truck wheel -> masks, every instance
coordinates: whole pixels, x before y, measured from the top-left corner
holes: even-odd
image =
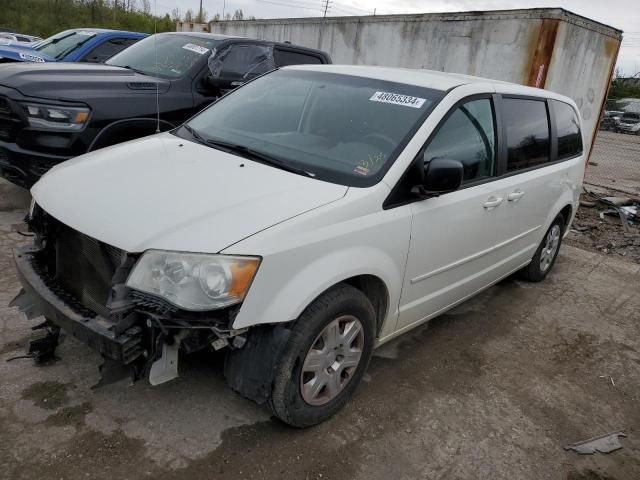
[[[361,380],[371,358],[375,333],[375,314],[372,304],[362,292],[349,285],[342,284],[325,293],[313,302],[295,323],[276,369],[270,401],[271,410],[280,419],[291,426],[306,427],[322,422],[338,412],[347,402]]]
[[[549,228],[535,254],[534,255],[530,264],[519,272],[522,279],[532,282],[539,282],[544,280],[553,267],[555,263],[561,244],[564,231],[565,223],[564,219],[562,215],[558,215]]]

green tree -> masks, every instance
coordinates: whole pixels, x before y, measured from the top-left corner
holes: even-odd
[[[175,30],[175,23],[169,15],[154,17],[152,12],[151,3],[147,0],[2,0],[0,10],[0,27],[14,30],[22,33],[37,35],[44,38],[64,30],[72,28],[107,28],[152,33],[156,23],[158,32]]]

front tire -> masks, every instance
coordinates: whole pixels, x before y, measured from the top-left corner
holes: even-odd
[[[555,219],[547,231],[530,264],[519,272],[522,279],[532,282],[539,282],[544,280],[553,267],[555,263],[560,248],[565,227],[565,219],[560,213]]]
[[[363,293],[350,285],[342,284],[324,293],[309,306],[295,323],[276,369],[271,396],[269,403],[274,414],[285,423],[295,427],[308,427],[326,420],[343,408],[355,390],[366,370],[372,354],[375,334],[375,312],[371,303]]]

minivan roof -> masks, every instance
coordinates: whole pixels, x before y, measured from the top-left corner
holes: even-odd
[[[467,75],[422,69],[416,69],[393,67],[369,66],[341,65],[295,65],[284,67],[287,69],[319,71],[371,78],[381,80],[409,84],[439,90],[446,91],[465,84],[483,84],[496,87],[500,85],[517,86],[522,95],[530,95],[561,99],[567,98],[549,91],[498,80]]]

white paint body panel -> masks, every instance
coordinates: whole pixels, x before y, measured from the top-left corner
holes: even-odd
[[[232,327],[237,328],[295,320],[317,296],[339,282],[358,275],[374,275],[386,285],[388,306],[378,337],[378,345],[444,311],[527,264],[555,216],[569,204],[576,210],[584,169],[584,156],[398,207],[383,210],[384,201],[444,115],[460,100],[478,93],[515,93],[571,101],[550,92],[478,79],[444,78],[441,73],[417,72],[410,81],[428,85],[448,83],[459,84],[439,103],[380,182],[369,188],[349,188],[297,175],[227,154],[164,133],[90,154],[55,168],[31,190],[39,205],[59,220],[87,235],[134,253],[152,248],[196,252],[262,256],[262,262]],[[403,70],[359,68],[356,73],[402,82],[407,72]],[[503,196],[506,201],[490,211],[482,207],[489,196]],[[520,189],[525,195],[516,202],[507,202],[507,196]],[[348,67],[305,67],[337,71]]]
[[[69,226],[103,242],[131,252],[141,252],[151,248],[197,252],[217,252],[249,235],[309,210],[344,197],[347,187],[318,181],[244,159],[164,133],[129,142],[81,156],[55,167],[32,188],[32,196],[52,216]]]

